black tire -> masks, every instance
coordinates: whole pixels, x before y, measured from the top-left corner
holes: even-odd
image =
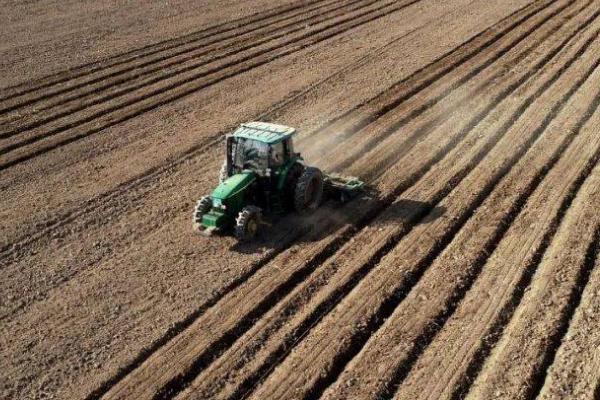
[[[228,177],[227,164],[226,160],[222,165],[219,174],[219,183],[221,183],[225,181]]]
[[[322,172],[318,168],[310,167],[306,167],[300,177],[299,177],[294,190],[294,207],[297,212],[303,214],[309,213],[317,209],[321,202],[323,195],[324,181]]]
[[[193,215],[193,223],[196,228],[202,221],[202,217],[211,210],[212,206],[212,199],[208,196],[204,196],[199,199],[195,207]]]
[[[235,234],[236,238],[240,241],[246,241],[250,240],[255,237],[258,230],[261,218],[261,212],[260,208],[253,206],[247,206],[242,209],[238,215],[236,219]]]
[[[303,173],[305,168],[302,164],[298,163],[294,163],[290,168],[287,174],[284,189],[283,195],[286,209],[289,211],[295,211],[295,200],[294,202],[295,194],[295,189],[297,185],[298,180]]]

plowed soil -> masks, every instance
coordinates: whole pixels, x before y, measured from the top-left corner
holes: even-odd
[[[71,0],[40,2],[4,2],[0,31],[0,309],[0,398],[5,399],[472,399],[599,399],[600,391],[600,2],[593,0],[448,0],[292,0],[128,2]],[[190,218],[196,200],[214,188],[224,152],[223,137],[241,123],[255,119],[298,127],[295,145],[308,162],[325,170],[361,176],[369,190],[346,205],[328,201],[310,217],[286,216],[262,230],[255,241],[241,245],[230,235],[207,238],[193,233]]]

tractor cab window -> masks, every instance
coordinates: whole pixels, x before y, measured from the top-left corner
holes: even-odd
[[[267,162],[269,155],[269,145],[262,142],[250,139],[238,138],[232,150],[233,154],[233,161],[234,167],[242,170],[245,169],[250,169],[258,172],[263,171],[268,167]]]
[[[271,152],[270,163],[272,167],[277,167],[282,166],[285,160],[285,155],[283,142],[279,142],[271,145]]]
[[[294,152],[293,144],[292,140],[288,138],[284,143],[285,151],[288,157],[292,157]]]

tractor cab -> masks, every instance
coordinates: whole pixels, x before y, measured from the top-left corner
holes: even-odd
[[[226,178],[245,171],[252,171],[260,178],[271,178],[280,175],[282,168],[299,158],[293,151],[292,136],[295,132],[294,128],[262,122],[251,122],[243,124],[231,135],[227,136],[227,156],[222,178]]]

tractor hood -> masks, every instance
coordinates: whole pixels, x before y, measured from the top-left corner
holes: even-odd
[[[243,190],[256,180],[256,176],[254,172],[241,172],[243,173],[236,174],[230,177],[218,185],[216,189],[213,192],[211,196],[214,199],[226,200],[227,199],[234,196]]]

